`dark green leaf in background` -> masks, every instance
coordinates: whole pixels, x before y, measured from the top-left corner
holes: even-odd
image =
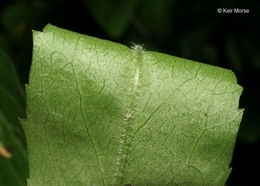
[[[84,0],[85,3],[88,9],[93,16],[100,25],[110,37],[117,39],[121,37],[128,26],[131,22],[133,16],[138,4],[139,4],[139,0],[127,0],[122,3],[121,1],[113,0],[98,0],[94,1],[90,0]]]
[[[11,159],[7,159],[1,155],[0,156],[0,185],[3,186],[25,186],[26,184],[26,178],[28,178],[28,166],[27,155],[24,147],[21,140],[21,137],[19,141],[19,136],[15,135],[16,132],[12,126],[4,116],[2,112],[0,110],[0,141],[3,146],[7,148],[7,149],[12,155]]]
[[[11,155],[10,160],[0,154],[0,185],[7,186],[22,186],[26,185],[26,179],[28,176],[28,165],[27,156],[25,148],[25,142],[24,135],[17,117],[24,117],[24,92],[21,86],[14,66],[10,58],[5,51],[0,48],[0,141],[1,145],[9,151]]]
[[[24,28],[28,22],[27,22],[29,18],[30,13],[29,8],[25,3],[16,3],[16,4],[9,6],[5,7],[4,11],[2,12],[1,23],[6,31],[7,31],[13,34],[20,34],[20,32],[23,32],[25,28]]]

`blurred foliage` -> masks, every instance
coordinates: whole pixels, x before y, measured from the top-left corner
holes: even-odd
[[[139,0],[127,0],[122,2],[118,0],[118,1],[96,0],[95,1],[89,0],[85,0],[85,5],[86,3],[87,8],[97,22],[104,30],[107,33],[113,38],[117,39],[122,36],[128,26],[135,11],[137,7]]]
[[[17,117],[24,117],[25,115],[24,105],[25,101],[24,92],[20,83],[13,63],[10,58],[4,50],[0,48],[0,141],[2,148],[6,148],[12,156],[10,159],[0,155],[0,185],[17,185],[17,186],[26,184],[26,179],[28,176],[28,164],[26,152],[25,147],[25,138]]]
[[[0,142],[12,155],[11,160],[0,156],[0,185],[25,185],[25,179],[28,175],[27,160],[25,148],[25,138],[18,121],[17,117],[24,117],[25,104],[24,100],[24,84],[27,83],[31,60],[32,44],[31,30],[41,30],[43,26],[49,23],[81,33],[119,42],[130,46],[132,42],[144,44],[146,49],[159,51],[182,57],[231,69],[236,73],[239,83],[245,88],[241,98],[240,107],[246,108],[239,132],[232,165],[233,169],[227,185],[257,185],[258,177],[252,166],[260,166],[260,155],[257,150],[260,144],[260,137],[259,100],[260,90],[258,82],[260,78],[259,25],[259,2],[255,0],[248,1],[238,0],[218,0],[208,1],[204,0],[194,1],[168,0],[83,0],[68,1],[64,0],[1,0],[0,7]],[[220,7],[227,8],[249,8],[251,13],[238,15],[232,14],[218,14],[216,10]]]

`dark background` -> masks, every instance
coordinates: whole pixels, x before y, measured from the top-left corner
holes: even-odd
[[[31,30],[41,30],[47,23],[84,34],[114,41],[130,46],[132,42],[143,44],[146,50],[153,50],[210,64],[234,70],[239,82],[244,88],[240,103],[240,108],[245,108],[244,114],[234,152],[232,164],[233,170],[226,185],[260,185],[259,177],[260,157],[259,149],[260,145],[260,119],[259,115],[260,95],[259,82],[260,78],[259,21],[259,1],[231,0],[199,0],[195,1],[173,0],[78,0],[71,1],[59,0],[1,0],[0,5],[0,48],[4,56],[8,56],[8,59],[12,61],[18,74],[18,78],[22,86],[28,82],[28,76],[31,62],[32,44],[32,35]],[[250,10],[248,14],[234,14],[217,13],[217,8],[245,8]],[[24,135],[16,132],[20,142],[24,145]],[[19,105],[25,110],[25,103],[22,97]],[[0,104],[0,111],[8,115],[4,110],[5,105]],[[25,111],[21,111],[17,116],[23,117]],[[13,93],[19,103],[19,98]],[[26,166],[23,171],[28,172]],[[6,59],[0,56],[0,60]],[[9,80],[5,79],[2,83]]]

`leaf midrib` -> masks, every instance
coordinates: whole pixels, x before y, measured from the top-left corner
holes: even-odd
[[[131,144],[131,142],[133,134],[133,126],[135,118],[136,112],[136,108],[138,93],[139,82],[140,76],[140,66],[142,62],[143,54],[143,50],[142,46],[136,45],[131,49],[135,58],[136,65],[135,74],[133,78],[133,84],[131,92],[131,101],[123,120],[123,129],[120,135],[120,139],[119,144],[117,159],[116,160],[114,173],[113,178],[114,179],[112,183],[113,186],[118,186],[122,184],[124,176],[125,168]]]

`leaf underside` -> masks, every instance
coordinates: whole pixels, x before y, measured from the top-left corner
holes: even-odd
[[[232,71],[160,53],[142,50],[141,46],[136,46],[131,49],[123,45],[61,29],[51,25],[47,25],[42,32],[33,31],[33,57],[29,83],[26,87],[27,101],[27,119],[22,121],[26,135],[29,157],[30,178],[28,180],[28,186],[49,185],[122,185],[131,184],[135,186],[182,185],[224,185],[231,171],[230,164],[237,133],[242,116],[243,110],[238,108],[242,87],[237,84],[236,78]]]

